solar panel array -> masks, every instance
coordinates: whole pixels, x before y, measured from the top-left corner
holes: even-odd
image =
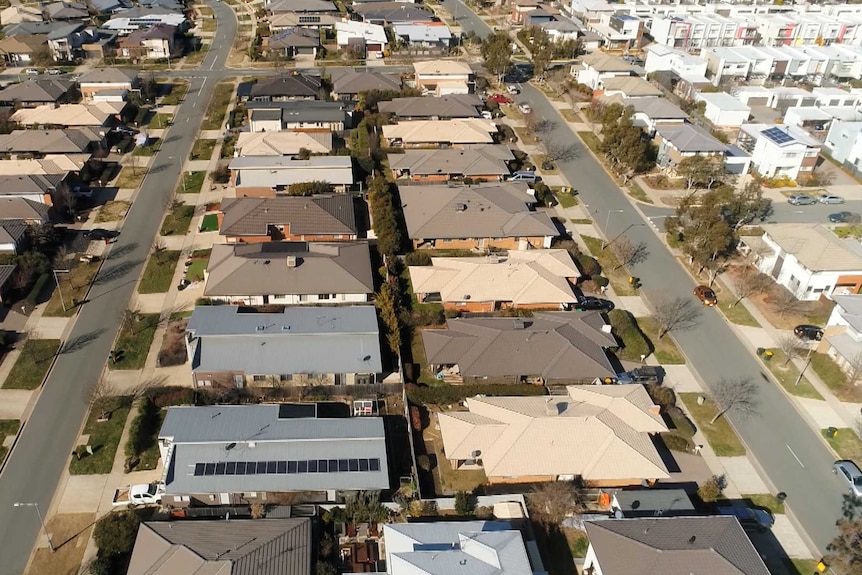
[[[212,463],[195,463],[194,476],[281,474],[314,473],[372,472],[380,472],[380,458],[360,458],[358,459],[329,459],[262,461],[218,462]]]
[[[795,141],[794,138],[785,131],[778,127],[774,127],[763,131],[762,134],[776,144],[781,145]]]

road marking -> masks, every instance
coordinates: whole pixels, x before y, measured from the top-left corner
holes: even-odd
[[[786,444],[787,449],[796,460],[802,468],[805,468],[805,466],[798,456],[795,453],[791,448],[790,446]]]

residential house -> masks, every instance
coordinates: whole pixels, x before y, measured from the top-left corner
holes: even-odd
[[[280,33],[290,28],[300,27],[311,30],[330,29],[334,28],[335,24],[341,20],[342,16],[334,3],[327,0],[278,0],[268,4],[266,8],[271,14],[268,19],[271,31],[275,34]]]
[[[342,242],[261,241],[249,244],[218,244],[213,246],[205,275],[204,296],[214,300],[237,305],[255,305],[282,304],[287,305],[361,303],[368,302],[374,291],[373,275],[367,241]]]
[[[361,93],[373,91],[388,92],[400,92],[402,88],[402,81],[399,75],[365,70],[348,70],[333,80],[333,99],[344,101],[352,101],[357,99]]]
[[[841,295],[833,292],[832,299],[835,303],[829,318],[826,323],[825,330],[822,340],[817,347],[817,351],[827,354],[844,372],[851,383],[856,384],[862,375],[862,295]]]
[[[603,42],[603,46],[608,50],[622,51],[629,50],[638,50],[644,45],[645,21],[635,15],[622,13],[607,14],[599,13],[597,21],[592,21],[587,24],[588,29],[600,36]]]
[[[862,121],[852,121],[832,120],[823,147],[831,157],[856,175],[862,174]]]
[[[310,197],[290,196],[274,198],[224,198],[220,205],[219,220],[220,234],[228,244],[237,243],[255,243],[277,241],[307,241],[316,242],[355,241],[360,237],[356,214],[365,208],[360,199],[346,194],[335,195]]]
[[[178,575],[182,573],[256,573],[260,575],[309,575],[312,570],[312,528],[310,518],[242,519],[231,517],[231,521],[166,521],[144,522],[139,527],[127,571],[127,575]]]
[[[159,24],[176,27],[180,33],[185,33],[190,25],[183,12],[156,6],[140,6],[117,12],[114,17],[104,23],[103,29],[116,32],[122,35],[131,33],[140,29],[145,29]]]
[[[817,99],[817,107],[855,106],[859,104],[860,98],[860,94],[855,94],[837,87],[815,87],[810,91]]]
[[[250,129],[253,133],[262,132],[276,132],[286,130],[298,132],[319,133],[341,132],[350,127],[351,111],[349,104],[342,102],[333,102],[313,100],[297,100],[293,101],[250,101],[245,105],[248,110]]]
[[[15,255],[27,250],[28,246],[28,226],[20,220],[4,220],[0,219],[0,254]]]
[[[355,3],[350,9],[365,22],[387,26],[395,23],[406,22],[432,22],[438,20],[434,13],[420,5],[403,2],[374,1],[366,3]]]
[[[317,502],[340,501],[361,491],[376,493],[390,487],[384,422],[380,417],[345,417],[322,405],[306,403],[169,407],[158,435],[159,450],[164,466],[165,503],[177,508],[202,505],[235,505],[276,501],[278,493],[296,493],[299,501]],[[275,557],[255,557],[242,572],[295,574],[288,570],[271,571],[271,566],[280,564],[292,555],[288,548],[281,548]],[[285,348],[280,340],[302,339],[302,334],[287,334],[277,338],[269,337],[262,348]],[[220,555],[228,557],[260,542],[245,540],[239,549],[222,542]],[[313,342],[309,352],[327,356],[326,350]],[[208,311],[232,311],[234,307],[211,307]],[[265,525],[270,519],[256,519],[252,523]],[[331,311],[347,312],[352,308],[339,308]],[[312,315],[313,328],[321,329]],[[295,310],[306,315],[312,310]],[[303,554],[311,547],[302,545]],[[308,543],[308,536],[303,536],[302,542]],[[308,575],[308,570],[295,575]],[[239,349],[228,352],[233,356]]]
[[[728,147],[699,126],[688,124],[681,125],[661,125],[656,127],[656,140],[659,145],[657,163],[663,167],[672,167],[688,157],[699,155],[709,157],[724,157]]]
[[[277,54],[282,55],[286,59],[292,59],[298,56],[307,56],[316,57],[321,47],[320,40],[320,33],[317,29],[313,29],[294,27],[286,27],[266,39],[266,51],[269,55],[273,56]]]
[[[23,126],[55,126],[78,127],[108,127],[118,122],[121,113],[126,106],[126,102],[93,102],[78,104],[63,104],[59,106],[44,105],[33,108],[19,109],[9,119]]]
[[[132,69],[116,68],[93,68],[81,74],[78,80],[79,87],[82,94],[85,99],[92,100],[95,95],[104,91],[111,91],[124,90],[130,92],[138,87],[139,83],[137,71]]]
[[[0,172],[0,198],[21,198],[37,203],[53,205],[53,199],[52,195],[64,180],[65,174],[42,174],[20,175],[5,175]]]
[[[0,90],[0,103],[7,105],[16,105],[22,107],[34,107],[44,104],[51,104],[58,105],[77,101],[79,94],[75,82],[63,79],[45,78],[39,78],[18,83],[11,84]]]
[[[16,24],[24,22],[41,22],[43,19],[41,9],[37,6],[32,6],[23,4],[19,4],[6,7],[0,11],[0,25],[5,26],[11,24]]]
[[[105,135],[102,130],[84,127],[67,129],[15,130],[8,134],[0,134],[0,154],[8,154],[14,159],[19,155],[39,157],[58,154],[71,155],[96,152],[105,146]]]
[[[158,24],[151,27],[137,30],[121,38],[119,42],[118,56],[136,61],[143,60],[161,60],[182,55],[183,46],[176,39],[177,28],[171,26]]]
[[[634,98],[621,100],[623,105],[632,109],[632,120],[634,125],[644,128],[650,136],[654,136],[658,126],[664,125],[681,126],[685,124],[689,116],[680,108],[665,98]]]
[[[288,306],[280,313],[241,313],[238,306],[200,306],[195,309],[188,323],[186,341],[194,386],[199,387],[226,385],[239,387],[285,385],[369,385],[381,380],[383,370],[377,317],[374,305],[351,305],[347,306]]]
[[[89,3],[93,10],[100,14],[113,14],[123,10],[131,8],[132,4],[127,0],[90,0]]]
[[[581,27],[573,21],[567,18],[559,17],[560,18],[539,24],[538,25],[548,36],[551,41],[555,43],[583,38],[587,32]],[[582,46],[582,49],[588,52],[592,50]]]
[[[695,96],[695,100],[705,102],[705,107],[704,116],[714,125],[719,128],[738,128],[748,121],[751,111],[749,106],[742,103],[731,95],[724,92],[719,92],[715,93],[701,93]]]
[[[762,237],[741,237],[739,248],[742,253],[750,257],[760,271],[770,276],[777,283],[785,287],[800,300],[815,301],[824,297],[829,298],[834,294],[843,295],[858,294],[862,289],[862,247],[857,240],[840,238],[827,228],[819,224],[764,224]]]
[[[394,154],[390,156],[389,165],[395,179],[409,178],[411,182],[446,182],[452,180],[462,181],[468,179],[473,182],[500,182],[510,173],[507,163],[515,159],[513,152],[505,145],[480,145],[463,149],[413,150],[406,150],[404,154]]]
[[[752,107],[770,107],[775,95],[774,90],[761,86],[741,86],[733,90],[732,96],[743,104]]]
[[[605,96],[619,96],[626,99],[653,98],[660,97],[663,93],[649,82],[641,78],[633,76],[627,77],[612,77],[608,78],[603,81],[603,92]]]
[[[566,395],[521,397],[472,397],[465,400],[467,411],[443,412],[437,415],[446,457],[454,469],[483,469],[490,484],[566,481],[579,478],[591,487],[615,487],[639,485],[669,478],[668,471],[651,437],[668,429],[642,384],[626,385],[568,385]],[[450,354],[477,364],[464,350],[471,350],[479,340],[486,343],[490,349],[479,353],[484,372],[525,374],[521,381],[570,381],[593,373],[600,374],[610,367],[604,356],[605,342],[591,337],[611,335],[595,328],[604,325],[601,315],[558,312],[528,319],[482,318],[454,321],[462,338]],[[498,325],[513,325],[521,322],[525,327],[500,331]],[[445,330],[423,330],[423,339],[429,335],[437,339],[432,332]],[[597,326],[587,323],[597,319]],[[543,324],[547,331],[538,331]]]
[[[509,22],[515,25],[525,25],[526,14],[534,11],[542,7],[542,3],[537,0],[515,0],[512,4],[509,18]]]
[[[12,220],[22,222],[26,225],[37,226],[49,222],[49,205],[22,197],[14,197],[4,196],[0,198],[0,220],[4,221],[8,221]]]
[[[648,45],[644,50],[646,54],[644,69],[647,74],[658,72],[672,72],[680,77],[693,76],[705,77],[707,69],[707,60],[690,54],[685,50],[673,48],[659,43]]]
[[[272,101],[305,100],[323,99],[321,79],[318,77],[297,73],[258,80],[252,85],[250,92],[250,100],[268,102]]]
[[[424,92],[429,92],[439,96],[454,94],[462,94],[473,93],[475,86],[475,76],[468,63],[454,60],[435,60],[418,62],[413,63],[416,87]]]
[[[785,177],[794,180],[803,176],[810,176],[816,167],[822,143],[812,137],[803,129],[789,125],[747,124],[742,126],[738,141],[739,147],[751,154],[752,167],[761,175],[768,178]]]
[[[91,154],[75,154],[57,155],[46,155],[42,158],[38,159],[29,158],[25,159],[18,159],[0,160],[0,174],[10,176],[40,175],[45,176],[58,176],[62,179],[71,173],[77,174],[86,166]]]
[[[56,62],[71,62],[83,56],[85,45],[97,42],[103,36],[95,27],[88,27],[83,23],[69,22],[47,34],[47,45],[52,59]]]
[[[570,254],[565,249],[540,249],[521,251],[510,251],[505,255],[493,254],[483,258],[471,257],[432,257],[430,266],[409,266],[412,287],[420,303],[441,302],[446,310],[466,312],[491,312],[507,309],[555,310],[567,309],[579,300],[573,289],[577,283],[580,273]]]
[[[582,57],[582,68],[577,70],[573,65],[572,72],[579,84],[583,84],[596,91],[604,90],[605,81],[612,78],[627,77],[634,75],[635,67],[619,57],[599,52],[595,52]]]
[[[833,118],[833,116],[821,108],[809,107],[795,107],[787,109],[784,115],[783,124],[790,125],[801,128],[810,133],[813,132],[821,136],[827,132]]]
[[[90,19],[90,15],[86,4],[82,3],[63,0],[48,3],[43,5],[42,9],[43,21],[86,21]]]
[[[415,49],[445,51],[453,46],[453,37],[447,25],[441,22],[400,22],[393,25],[393,34],[401,41],[402,45]]]
[[[538,571],[532,568],[527,550],[521,531],[509,521],[436,521],[427,523],[388,523],[383,526],[386,571],[388,575],[449,575],[460,566],[469,565],[471,571],[485,575],[537,575]]]
[[[313,156],[306,161],[283,156],[247,156],[233,159],[229,165],[231,172],[231,184],[236,187],[237,197],[274,197],[286,193],[292,184],[319,181],[329,183],[335,191],[344,192],[351,188],[355,182],[351,156]]]
[[[378,103],[379,113],[388,114],[401,120],[417,120],[421,119],[436,120],[444,120],[466,118],[478,118],[482,115],[480,111],[484,106],[483,102],[474,94],[453,94],[440,97],[428,97],[430,96],[398,98],[388,101]]]
[[[770,107],[777,110],[782,113],[787,109],[793,107],[803,107],[816,106],[817,97],[809,91],[796,87],[782,87],[773,89],[773,97]]]
[[[60,30],[68,29],[69,23],[60,21],[54,22],[25,22],[27,21],[3,26],[2,33],[5,37],[28,36],[37,36],[40,41],[44,41],[50,33]]]
[[[388,39],[385,28],[381,25],[364,22],[360,22],[349,20],[343,20],[335,23],[336,37],[336,43],[339,50],[349,51],[361,57],[370,57],[374,54],[382,54],[388,44]]]
[[[549,248],[554,237],[559,235],[557,228],[546,213],[531,210],[535,199],[527,193],[526,185],[510,183],[467,186],[401,186],[399,192],[408,235],[415,248],[448,249],[487,249],[491,248],[524,250],[536,248]]]
[[[700,517],[658,517],[593,521],[585,521],[585,529],[590,543],[584,562],[584,570],[597,575],[639,575],[646,572],[661,573],[713,573],[717,575],[769,575],[769,570],[735,516],[704,516]]]
[[[402,121],[397,124],[382,126],[383,137],[388,147],[438,147],[443,146],[460,147],[473,144],[491,144],[495,142],[494,135],[498,132],[498,128],[492,121],[478,118],[460,118],[444,120],[418,120]]]
[[[534,26],[539,27],[543,24],[554,21],[554,18],[560,13],[557,9],[549,6],[540,7],[525,13],[523,18],[525,26],[530,27]]]
[[[37,36],[17,35],[0,39],[0,56],[5,64],[12,67],[29,65],[33,60],[35,55],[45,48],[47,40],[44,36]]]
[[[4,264],[0,266],[0,303],[8,303],[7,296],[13,284],[13,280],[15,277],[15,272],[17,268],[17,264]]]
[[[689,496],[684,489],[641,489],[620,490],[613,493],[611,497],[611,510],[620,518],[688,516],[697,515],[697,511],[693,505]]]
[[[297,155],[304,149],[313,154],[328,155],[332,149],[332,132],[306,132],[281,131],[277,132],[241,132],[235,144],[235,156],[290,156]]]

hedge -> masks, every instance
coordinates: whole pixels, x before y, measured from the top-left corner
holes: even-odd
[[[546,395],[545,387],[526,384],[509,385],[505,384],[475,384],[453,385],[442,384],[438,386],[426,387],[410,386],[407,391],[408,399],[415,404],[454,404],[474,395],[498,396],[533,396]]]
[[[627,311],[620,309],[615,309],[608,314],[614,333],[622,342],[622,347],[625,351],[625,355],[630,358],[637,358],[651,354],[649,342],[640,329],[635,318]]]
[[[40,275],[33,285],[26,298],[26,303],[28,308],[33,308],[37,303],[39,296],[45,287],[45,285],[50,279],[50,274],[46,273]]]
[[[664,443],[667,448],[673,451],[682,452],[690,452],[693,446],[692,442],[688,439],[684,437],[670,433],[665,433],[660,435]]]

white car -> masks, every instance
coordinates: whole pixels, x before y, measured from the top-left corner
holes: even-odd
[[[28,68],[23,72],[27,75],[38,75],[41,73],[36,69],[32,68]]]
[[[845,200],[841,197],[836,195],[827,194],[823,194],[818,197],[818,202],[824,204],[843,204]]]
[[[519,94],[520,90],[518,86],[513,84],[510,84],[506,85],[506,92],[510,94]]]
[[[528,114],[532,112],[532,109],[529,103],[519,103],[518,106],[519,111],[524,114]]]
[[[487,110],[483,110],[481,113],[481,117],[484,119],[488,120],[492,120],[493,119],[493,115],[491,111]]]

